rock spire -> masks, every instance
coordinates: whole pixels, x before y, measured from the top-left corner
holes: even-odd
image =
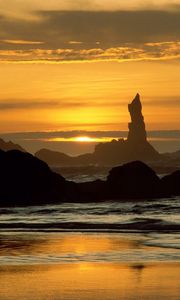
[[[127,141],[134,144],[137,143],[142,143],[146,141],[147,137],[145,127],[144,118],[142,114],[142,107],[140,99],[140,95],[137,93],[136,97],[133,100],[128,106],[128,108],[131,118],[131,123],[128,124],[129,130],[128,137]]]

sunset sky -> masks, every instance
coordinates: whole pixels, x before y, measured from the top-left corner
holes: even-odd
[[[93,131],[126,131],[129,120],[127,105],[139,91],[143,105],[143,112],[148,130],[180,130],[180,1],[166,0],[147,1],[129,0],[124,1],[112,0],[56,0],[52,1],[44,0],[0,0],[0,133],[35,132],[53,131],[66,132],[74,130]]]

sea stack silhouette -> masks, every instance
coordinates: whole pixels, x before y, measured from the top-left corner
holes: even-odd
[[[128,124],[129,131],[128,136],[128,142],[133,144],[142,143],[146,142],[147,136],[145,128],[144,118],[142,114],[142,105],[140,100],[140,96],[137,92],[137,94],[133,101],[128,105],[128,109],[131,117],[131,123]]]
[[[140,95],[137,93],[136,97],[133,100],[128,106],[128,108],[131,118],[131,123],[128,124],[129,131],[127,141],[126,139],[127,146],[127,150],[129,154],[128,161],[131,160],[141,160],[147,162],[151,162],[156,161],[161,159],[161,156],[153,147],[147,140],[147,135],[145,127],[144,118],[142,114],[142,105],[140,99]]]
[[[43,160],[50,165],[64,166],[91,165],[95,165],[112,166],[128,162],[135,160],[140,160],[146,163],[151,163],[163,160],[162,155],[158,153],[148,141],[145,126],[144,118],[142,114],[142,105],[140,100],[140,96],[138,93],[133,100],[128,106],[129,114],[130,112],[131,121],[128,125],[129,130],[127,140],[121,138],[118,140],[113,139],[111,142],[100,143],[96,145],[93,153],[89,154],[80,155],[75,157],[67,156],[69,155],[64,156],[64,154],[60,152],[56,152],[45,149],[42,149],[35,154],[38,158]]]

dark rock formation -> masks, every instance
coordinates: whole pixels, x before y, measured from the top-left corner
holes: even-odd
[[[61,165],[71,165],[71,161],[73,158],[63,153],[49,150],[50,149],[42,149],[38,151],[37,151],[35,155],[38,158],[49,164],[47,165],[53,166],[55,164],[57,166],[59,161]]]
[[[101,143],[95,146],[94,153],[90,154],[86,154],[74,157],[69,156],[62,153],[55,152],[44,149],[38,151],[35,155],[46,162],[50,165],[74,166],[87,165],[102,165],[111,166],[120,164],[134,160],[141,160],[148,163],[156,161],[160,161],[165,158],[157,152],[147,140],[144,119],[142,113],[142,107],[139,94],[137,94],[135,98],[132,102],[128,107],[131,117],[131,123],[129,123],[129,132],[127,140],[122,139],[116,140],[112,140],[111,142]]]
[[[129,130],[128,137],[127,141],[133,145],[137,144],[138,143],[145,143],[147,137],[145,127],[144,118],[142,114],[142,106],[140,100],[140,96],[138,93],[132,102],[132,103],[128,105],[128,109],[131,117],[131,123],[128,124]]]
[[[7,152],[0,150],[0,206],[8,206],[19,205],[21,206],[36,205],[44,203],[49,203],[57,201],[61,201],[65,198],[66,192],[66,183],[65,179],[61,176],[51,171],[46,163],[34,157],[33,155],[16,150],[12,150]]]
[[[61,152],[58,152],[46,149],[42,149],[35,153],[35,155],[36,157],[46,162],[48,165],[53,166],[75,166],[88,165],[93,164],[93,155],[91,154],[85,154],[74,157],[68,155]]]
[[[170,153],[165,153],[163,154],[166,160],[166,166],[171,167],[173,167],[174,171],[180,169],[180,150]]]
[[[127,154],[129,157],[128,161],[129,160],[141,160],[147,162],[151,162],[156,161],[164,159],[163,158],[153,147],[147,140],[147,136],[145,127],[144,118],[142,114],[142,107],[139,94],[138,93],[132,102],[132,103],[128,105],[128,109],[130,113],[131,119],[131,123],[128,124],[129,128],[129,130],[128,137],[126,142],[127,146]]]
[[[139,94],[137,94],[132,103],[127,106],[129,110],[131,118],[131,123],[129,123],[129,131],[127,140],[120,139],[118,140],[112,140],[112,142],[106,143],[101,143],[96,146],[93,155],[95,161],[104,164],[119,164],[130,161],[135,160],[140,160],[146,162],[152,162],[162,160],[163,158],[152,146],[147,140],[147,136],[146,133],[144,119],[142,113],[142,107]]]
[[[134,199],[151,198],[158,197],[162,195],[161,187],[159,178],[153,170],[141,161],[134,161],[112,169],[109,174],[107,179],[108,191],[109,197],[113,197],[113,199],[126,198]]]
[[[98,180],[92,182],[76,183],[68,181],[62,176],[51,171],[47,164],[28,153],[24,153],[20,151],[14,150],[6,152],[0,150],[0,207],[15,206],[24,206],[37,205],[66,202],[88,202],[114,200],[137,199],[149,199],[174,195],[180,195],[180,171],[174,173],[161,179],[158,178],[154,171],[142,162],[138,161],[128,163],[112,169],[109,174],[106,181]]]
[[[5,142],[4,140],[0,138],[0,149],[4,151],[14,150],[18,150],[24,152],[26,152],[20,145],[16,144],[12,143],[14,142],[8,141],[10,142]]]
[[[167,194],[177,196],[175,195],[180,195],[180,170],[176,171],[171,174],[165,176],[161,179],[162,187],[162,188],[166,194],[167,196]]]
[[[99,201],[103,201],[108,200],[108,194],[107,185],[106,181],[98,180],[94,180],[96,181],[79,183],[77,185],[77,197],[79,202],[88,202]]]

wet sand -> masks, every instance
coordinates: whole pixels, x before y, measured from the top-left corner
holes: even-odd
[[[180,261],[171,261],[166,259],[166,252],[173,253],[172,249],[168,249],[150,246],[145,245],[147,238],[143,236],[115,235],[76,234],[44,235],[35,236],[28,234],[19,235],[13,234],[1,236],[0,257],[0,300],[57,300],[61,299],[66,300],[90,300],[95,299],[100,300],[133,299],[159,299],[178,300],[180,293]],[[158,261],[161,250],[164,255],[164,260]]]
[[[167,300],[179,299],[180,291],[180,264],[160,264],[156,263],[152,265],[124,264],[106,264],[79,263],[67,265],[47,265],[25,266],[6,266],[0,268],[0,299],[5,300],[15,299],[19,300],[22,299],[26,300],[65,299],[71,300],[80,299],[86,300],[99,299],[111,300],[116,299],[169,299]]]

